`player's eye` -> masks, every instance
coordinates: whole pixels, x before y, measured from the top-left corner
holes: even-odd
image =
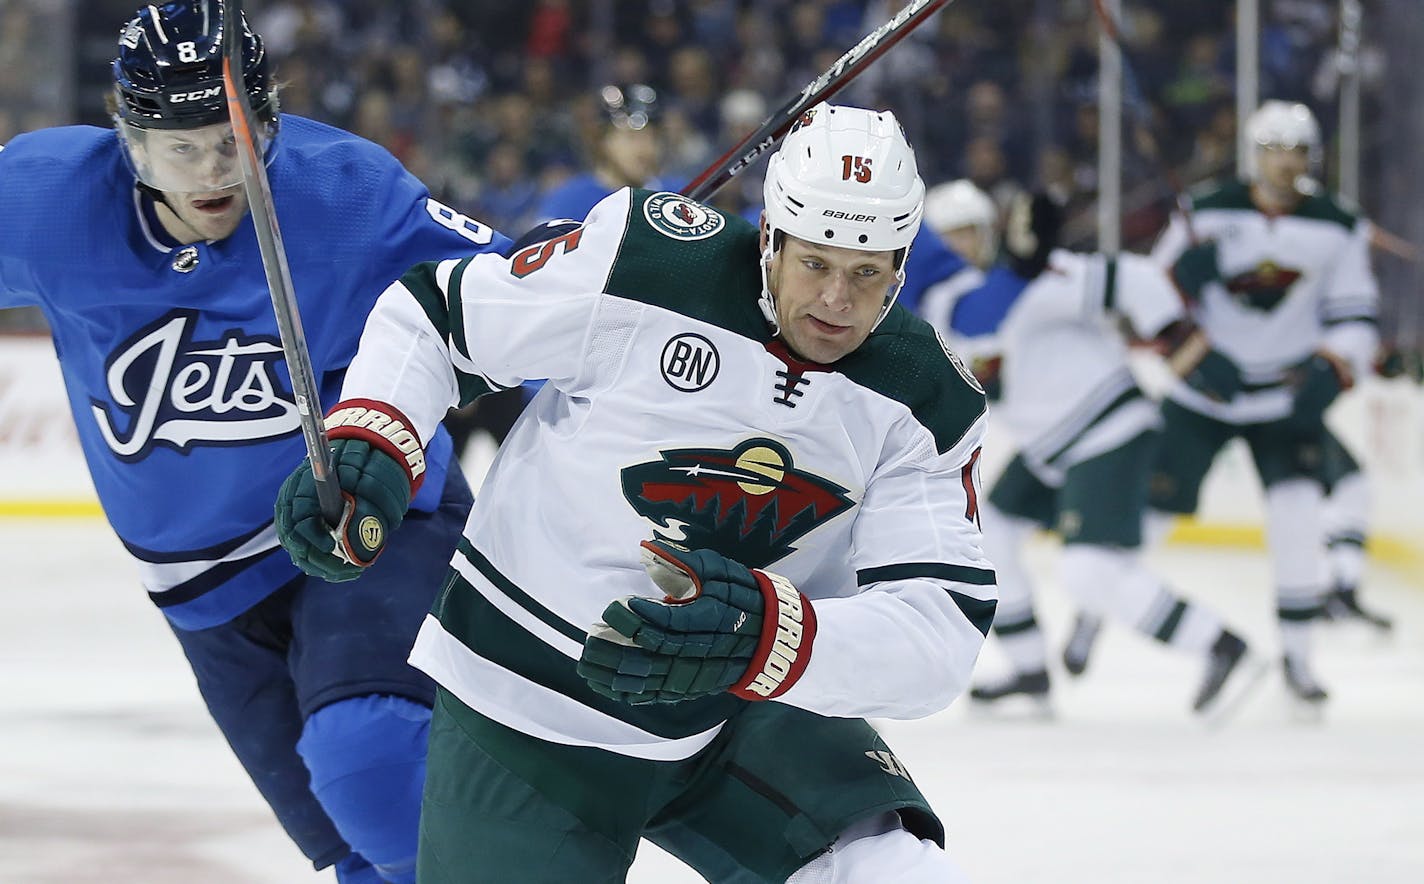
[[[859,269],[858,274],[861,278],[871,278],[880,274],[882,272],[879,268],[867,266]]]
[[[807,269],[817,271],[825,269],[825,264],[819,260],[814,258],[803,258],[802,263]]]

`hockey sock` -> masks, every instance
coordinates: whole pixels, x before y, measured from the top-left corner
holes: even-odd
[[[1037,672],[1046,670],[1046,653],[1043,636],[1036,621],[1031,581],[1020,557],[1021,548],[1034,527],[1030,522],[1009,516],[986,502],[981,509],[983,528],[983,543],[986,555],[994,563],[1000,599],[995,613],[994,632],[1016,673]]]
[[[419,816],[425,769],[425,756],[431,709],[398,696],[368,695],[341,700],[319,709],[308,718],[297,748],[311,774],[311,789],[353,851],[371,863],[384,880],[398,884],[414,883]]]
[[[1282,618],[1280,622],[1281,642],[1284,655],[1286,659],[1304,664],[1309,662],[1311,648],[1311,633],[1309,621],[1301,621],[1289,620]]]
[[[1145,512],[1143,519],[1143,549],[1155,549],[1162,545],[1176,523],[1178,515],[1171,513],[1150,509]]]
[[[893,881],[899,884],[968,884],[970,879],[945,851],[932,841],[918,838],[904,828],[897,814],[892,812],[852,824],[831,847],[787,878],[787,884],[856,884],[869,881]]]
[[[1035,620],[1031,617],[1027,620],[1023,620],[1016,623],[1002,623],[996,618],[994,631],[1015,673],[1027,673],[1044,671],[1047,667],[1045,642],[1041,631]]]
[[[1321,526],[1322,497],[1320,487],[1313,480],[1295,479],[1273,484],[1266,492],[1268,545],[1276,577],[1278,614],[1281,619],[1283,642],[1288,634],[1305,631],[1311,621],[1323,612],[1327,570]],[[1307,652],[1309,648],[1302,644],[1301,653]],[[1292,654],[1288,644],[1286,650],[1288,657]]]
[[[1149,621],[1143,624],[1143,632],[1177,649],[1193,653],[1207,654],[1225,629],[1221,619],[1212,612],[1172,594],[1164,588],[1161,593],[1172,600],[1166,615],[1156,622]]]
[[[1333,584],[1341,587],[1352,588],[1358,586],[1363,576],[1365,556],[1364,544],[1366,535],[1369,501],[1368,485],[1362,473],[1354,472],[1340,479],[1325,499],[1323,521],[1327,534],[1329,566]]]

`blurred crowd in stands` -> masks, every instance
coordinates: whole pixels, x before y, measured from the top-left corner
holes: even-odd
[[[539,194],[586,165],[586,145],[599,120],[593,95],[602,82],[647,82],[661,95],[665,179],[686,181],[903,4],[898,0],[275,0],[249,3],[251,19],[276,59],[284,110],[330,122],[386,145],[444,201],[515,235],[532,221]],[[1070,202],[1069,244],[1088,248],[1094,241],[1091,204],[1096,187],[1098,26],[1090,0],[964,0],[950,5],[870,69],[840,100],[895,109],[915,145],[927,183],[968,176],[1001,202],[1020,187],[1051,187]],[[1153,154],[1158,152],[1188,182],[1231,172],[1234,164],[1234,28],[1232,3],[1225,1],[1133,3],[1122,28],[1137,67],[1125,86],[1124,244],[1143,248],[1163,223],[1170,193]],[[1333,133],[1337,0],[1262,0],[1261,95],[1307,101]],[[49,26],[55,0],[0,0],[0,142],[23,130],[68,122],[106,123],[86,93],[64,102],[52,89],[53,55],[35,36]],[[104,0],[77,4],[74,28],[101,28],[112,41],[135,3]],[[718,201],[733,210],[758,201],[759,175],[748,175]],[[76,53],[76,63],[101,69],[74,74],[82,94],[105,73],[95,51]]]

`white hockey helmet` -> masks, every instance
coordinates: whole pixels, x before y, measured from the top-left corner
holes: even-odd
[[[1246,133],[1253,148],[1249,153],[1249,164],[1246,177],[1253,179],[1259,174],[1259,167],[1256,161],[1256,152],[1262,149],[1279,148],[1289,149],[1306,148],[1312,169],[1318,164],[1321,147],[1321,130],[1316,118],[1305,104],[1274,100],[1266,100],[1247,120]]]
[[[774,251],[781,246],[779,234],[788,234],[810,242],[866,251],[897,251],[896,280],[889,289],[877,323],[887,314],[904,282],[904,258],[919,229],[924,207],[925,187],[918,174],[914,154],[894,113],[821,103],[805,112],[769,161],[763,186],[768,245],[762,257],[763,290],[760,308],[775,332],[780,332],[773,299],[766,276]]]
[[[973,227],[981,237],[984,261],[991,261],[997,246],[997,233],[999,218],[998,207],[988,195],[968,179],[961,179],[933,186],[926,194],[924,215],[925,221],[935,233],[943,237],[951,231]],[[967,260],[975,257],[964,255]]]

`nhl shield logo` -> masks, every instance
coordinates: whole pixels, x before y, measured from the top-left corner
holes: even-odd
[[[660,233],[671,238],[690,241],[704,239],[714,235],[725,226],[725,219],[721,214],[679,194],[670,192],[660,192],[647,197],[643,207],[643,213],[648,223]]]
[[[199,266],[200,256],[196,246],[188,246],[175,253],[171,266],[173,270],[182,273],[190,273]]]

